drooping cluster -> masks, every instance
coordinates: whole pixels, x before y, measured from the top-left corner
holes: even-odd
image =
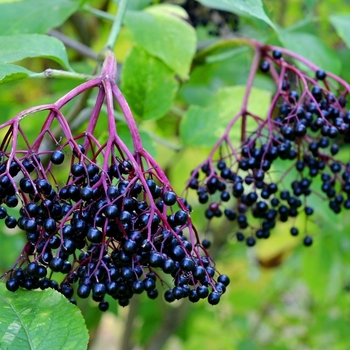
[[[312,245],[312,238],[307,231],[307,222],[309,217],[314,214],[315,209],[310,203],[309,196],[314,196],[323,201],[328,201],[330,210],[336,213],[350,208],[350,155],[349,151],[350,133],[350,112],[346,107],[350,86],[334,74],[327,73],[301,57],[284,49],[263,46],[255,42],[251,42],[256,48],[254,60],[247,86],[245,100],[240,111],[233,119],[207,159],[192,172],[187,188],[195,190],[200,203],[207,205],[205,215],[208,220],[223,216],[237,223],[236,240],[245,241],[248,246],[256,245],[256,239],[267,239],[278,221],[291,222],[290,233],[296,237],[301,230],[297,227],[296,218],[301,215],[305,216],[303,231],[305,246]],[[255,115],[248,110],[246,102],[250,94],[254,78],[258,70],[266,74],[270,73],[276,85],[276,91],[271,102],[268,115]],[[231,128],[240,128],[241,132],[240,144],[235,144],[230,138]],[[307,75],[290,62],[293,58],[313,73]]]
[[[108,309],[107,295],[117,300],[120,306],[126,306],[134,294],[146,293],[151,300],[158,297],[157,280],[166,285],[165,300],[169,302],[186,297],[193,302],[206,298],[212,306],[218,303],[229,282],[227,275],[219,275],[207,251],[200,242],[198,234],[190,218],[190,207],[185,200],[176,195],[165,175],[152,157],[143,147],[135,124],[127,104],[115,83],[115,60],[113,55],[108,54],[100,77],[83,84],[70,92],[54,104],[40,106],[24,111],[0,127],[6,133],[0,147],[0,217],[8,228],[22,230],[27,242],[17,262],[5,276],[7,289],[14,292],[20,287],[30,290],[38,288],[55,288],[75,304],[75,295],[81,298],[93,297],[103,312]],[[61,111],[68,101],[85,91],[93,88],[98,88],[96,103],[85,131],[74,137]],[[130,151],[118,136],[114,116],[114,103],[115,99],[123,112],[134,143],[134,152]],[[34,118],[37,111],[47,111],[47,115],[40,133],[32,142],[26,137],[24,125],[27,118]],[[99,122],[108,125],[108,137],[104,142],[96,136],[95,130]],[[101,108],[106,104],[108,121],[101,121]]]

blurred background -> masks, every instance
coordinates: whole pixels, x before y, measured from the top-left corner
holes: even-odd
[[[215,258],[218,270],[230,276],[231,282],[218,306],[211,306],[205,301],[193,304],[186,300],[167,304],[161,295],[157,300],[149,300],[145,295],[135,296],[129,306],[122,308],[111,301],[109,310],[102,314],[94,301],[79,301],[90,335],[90,349],[190,350],[197,349],[237,350],[330,349],[334,350],[349,349],[350,305],[350,215],[344,212],[336,215],[328,209],[328,203],[314,199],[315,216],[307,223],[307,230],[314,240],[312,247],[302,246],[302,237],[292,237],[289,232],[291,223],[281,223],[276,226],[271,237],[251,248],[235,239],[236,227],[222,220],[213,221],[209,228],[204,216],[204,208],[197,203],[196,196],[189,192],[188,199],[193,208],[193,220],[202,236],[212,241],[211,253]],[[198,48],[229,37],[244,36],[294,49],[319,64],[326,62],[325,69],[333,71],[350,82],[350,50],[329,21],[333,14],[350,15],[350,1],[338,0],[263,0],[265,11],[282,33],[297,35],[306,33],[317,39],[308,46],[298,47],[297,42],[282,43],[279,37],[263,22],[236,14],[209,8],[194,1],[132,1],[136,7],[165,2],[182,6],[189,14],[188,20],[196,29]],[[249,71],[252,54],[248,49],[237,48],[218,56],[207,64],[193,67],[188,80],[181,83],[172,107],[164,116],[156,120],[137,120],[146,146],[164,168],[178,194],[183,190],[192,169],[206,158],[209,149],[186,146],[181,140],[178,130],[181,117],[190,105],[206,106],[219,89],[227,86],[244,85]],[[27,80],[0,85],[0,121],[6,121],[22,109],[41,103],[52,102],[75,86],[77,82],[62,80]],[[110,21],[95,16],[85,8],[72,16],[51,35],[60,36],[69,48],[68,38],[82,43],[96,53],[101,50],[107,39]],[[9,229],[0,221],[0,273],[4,272],[12,266],[26,241],[22,234]],[[77,72],[92,73],[96,66],[96,61],[73,48],[68,50],[72,66]],[[115,50],[120,68],[134,42],[131,32],[126,26],[122,31]],[[90,0],[83,5],[113,14],[117,7],[117,1]],[[35,72],[55,65],[45,60],[28,60],[24,65]],[[273,93],[273,86],[266,76],[257,76],[254,86]],[[41,121],[31,120],[27,133],[37,133]],[[305,218],[300,217],[295,225],[304,226]],[[344,159],[349,157],[350,149],[343,148]],[[166,289],[158,285],[160,295]],[[88,99],[84,108],[90,108]],[[84,128],[84,118],[79,126]],[[200,1],[210,5],[211,1]]]

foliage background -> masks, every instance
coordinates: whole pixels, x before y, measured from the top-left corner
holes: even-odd
[[[216,257],[218,270],[230,276],[231,284],[218,306],[213,307],[205,302],[194,304],[185,301],[167,305],[161,297],[154,301],[142,296],[133,300],[130,306],[123,309],[113,305],[107,313],[101,314],[94,302],[79,302],[90,334],[90,349],[235,349],[239,350],[270,349],[349,349],[348,340],[350,313],[350,217],[343,214],[336,216],[327,209],[327,203],[314,203],[316,210],[315,220],[308,229],[315,239],[312,248],[305,248],[299,239],[288,235],[289,225],[279,224],[273,237],[253,248],[237,243],[234,237],[235,227],[219,221],[214,223],[208,231],[203,216],[203,210],[190,195],[189,199],[194,208],[193,217],[196,224],[213,242],[212,254]],[[145,46],[155,37],[145,29],[145,43],[139,38],[140,29],[135,24],[133,15],[128,13],[115,50],[120,66],[121,87],[136,115],[145,144],[165,169],[176,190],[181,192],[192,168],[205,159],[210,145],[205,142],[192,142],[188,137],[193,129],[184,129],[182,119],[190,106],[220,108],[235,102],[220,94],[223,88],[244,85],[246,80],[252,53],[244,48],[229,48],[218,52],[203,64],[192,65],[188,78],[184,63],[177,67],[166,61],[145,53]],[[349,40],[339,26],[339,14],[349,21],[345,28],[350,30],[350,2],[342,0],[267,0],[262,2],[267,15],[275,25],[276,31],[265,21],[239,13],[238,30],[233,35],[250,37],[266,42],[284,46],[307,57],[323,68],[335,72],[350,82],[349,57]],[[0,85],[0,117],[3,122],[25,108],[36,104],[54,101],[76,85],[76,81],[60,79],[26,79]],[[112,22],[97,17],[87,10],[87,6],[115,14],[118,1],[91,0],[79,3],[86,8],[78,11],[56,29],[67,37],[82,43],[96,54],[103,48]],[[24,237],[0,224],[0,273],[4,272],[12,266],[24,243]],[[92,73],[97,62],[68,47],[69,62],[76,72]],[[19,63],[31,71],[40,72],[47,68],[61,68],[59,64],[47,59],[25,59]],[[213,24],[196,27],[197,48],[225,38],[208,34]],[[254,102],[260,106],[259,99],[268,97],[274,86],[264,77],[258,75],[254,86],[259,89]],[[130,3],[136,9],[154,5],[160,1],[135,0]],[[28,26],[36,33],[45,33],[50,27],[39,29],[34,27],[42,18],[38,13]],[[29,133],[35,133],[41,125],[40,120],[31,122]],[[185,37],[181,45],[190,52],[192,44]],[[211,6],[226,1],[200,1]],[[173,55],[180,60],[182,54],[174,49]],[[142,86],[147,78],[153,85]],[[174,70],[181,79],[173,80]],[[40,1],[29,0],[39,6]],[[0,5],[13,2],[0,1]],[[84,108],[89,108],[89,100]]]

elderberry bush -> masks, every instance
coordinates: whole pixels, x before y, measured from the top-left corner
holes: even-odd
[[[26,238],[27,242],[13,268],[5,274],[7,290],[14,291],[21,287],[28,290],[52,288],[56,289],[74,303],[76,296],[83,299],[92,296],[102,312],[108,309],[107,295],[118,301],[119,305],[126,306],[133,295],[144,293],[151,299],[156,299],[159,293],[157,282],[166,286],[165,300],[169,302],[184,298],[194,302],[207,298],[210,304],[217,305],[229,282],[227,275],[219,275],[191,220],[190,213],[191,209],[187,202],[175,193],[164,173],[152,157],[143,147],[131,112],[115,81],[116,65],[114,56],[108,52],[100,76],[77,87],[53,104],[37,106],[24,111],[0,126],[4,136],[0,146],[0,217],[8,228],[22,231]],[[96,89],[96,102],[86,129],[78,135],[73,135],[62,111],[69,101],[90,89]],[[123,112],[135,149],[131,152],[118,135],[115,120],[115,100]],[[31,140],[26,136],[25,126],[40,112],[47,113],[38,136]],[[104,105],[107,110],[108,139],[103,140],[97,136],[96,128],[99,122],[103,124],[101,110]],[[18,215],[12,215],[14,208],[18,209]]]
[[[350,160],[348,148],[350,141],[350,112],[347,108],[347,102],[350,86],[340,78],[316,66],[302,57],[282,48],[262,45],[250,39],[248,44],[256,49],[241,110],[231,120],[225,132],[213,148],[208,158],[192,171],[187,188],[196,191],[199,203],[206,205],[205,217],[209,220],[223,216],[237,225],[236,235],[237,241],[244,241],[249,246],[255,246],[257,239],[268,239],[278,221],[290,223],[290,234],[297,237],[300,232],[304,235],[303,242],[306,247],[312,245],[312,237],[308,234],[307,223],[317,210],[310,203],[310,197],[314,196],[320,201],[328,202],[329,210],[339,213],[350,208]],[[255,76],[259,71],[270,76],[276,87],[267,115],[257,115],[248,110],[247,104]],[[240,129],[240,139],[238,143],[230,137],[233,129]],[[305,217],[303,227],[297,227],[296,219],[299,215]],[[297,68],[296,64],[303,65],[302,69]]]

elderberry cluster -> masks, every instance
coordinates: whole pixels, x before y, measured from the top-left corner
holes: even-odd
[[[132,128],[135,140],[135,152],[131,153],[117,134],[112,109],[112,92],[124,112],[127,105],[111,77],[113,78],[114,56],[107,61],[105,74],[83,87],[99,86],[99,92],[92,118],[86,132],[73,137],[64,119],[57,109],[57,104],[44,107],[50,111],[42,131],[32,144],[26,138],[22,128],[17,127],[22,118],[16,118],[0,127],[8,129],[0,148],[0,217],[8,228],[21,230],[25,234],[27,242],[16,264],[6,275],[7,290],[14,291],[21,287],[29,290],[55,288],[75,304],[74,294],[82,299],[91,296],[98,303],[101,311],[106,311],[109,306],[106,296],[116,299],[121,306],[126,306],[134,295],[145,292],[149,298],[154,299],[158,296],[157,280],[166,287],[165,300],[169,302],[184,298],[194,302],[207,298],[210,304],[217,305],[229,282],[227,275],[218,275],[213,262],[199,239],[190,217],[190,207],[185,200],[177,196],[160,168],[140,143],[136,128]],[[109,112],[108,127],[110,134],[107,143],[100,143],[93,133],[105,97]],[[53,119],[60,124],[64,137],[58,142],[50,128]],[[18,216],[8,214],[9,208],[18,208]],[[28,149],[15,148],[21,141],[19,135]],[[52,141],[44,143],[45,135]],[[127,110],[126,114],[129,119],[131,115]],[[72,99],[69,93],[66,100]],[[134,120],[128,119],[130,125]]]
[[[258,116],[242,109],[241,122],[241,143],[234,147],[229,138],[229,129],[214,148],[216,157],[209,158],[193,171],[186,187],[196,191],[199,203],[207,205],[205,216],[208,220],[218,217],[225,216],[228,220],[236,222],[238,227],[236,235],[238,241],[245,241],[248,246],[254,246],[257,239],[267,239],[278,221],[295,223],[298,216],[303,215],[307,219],[314,214],[314,209],[308,202],[309,196],[316,196],[323,201],[328,201],[330,210],[337,214],[343,209],[350,209],[350,160],[348,147],[350,142],[350,111],[346,109],[349,86],[344,82],[340,89],[333,91],[332,86],[343,81],[313,66],[315,77],[311,77],[300,71],[283,59],[282,51],[275,49],[271,52],[262,47],[260,70],[265,73],[271,72],[274,77],[279,76],[277,91],[273,98],[268,116]],[[309,247],[312,243],[312,238],[307,232],[307,228],[305,223],[303,244]],[[293,223],[290,229],[291,235],[298,236],[300,229]],[[254,120],[256,127],[248,129],[247,124],[249,119]]]

